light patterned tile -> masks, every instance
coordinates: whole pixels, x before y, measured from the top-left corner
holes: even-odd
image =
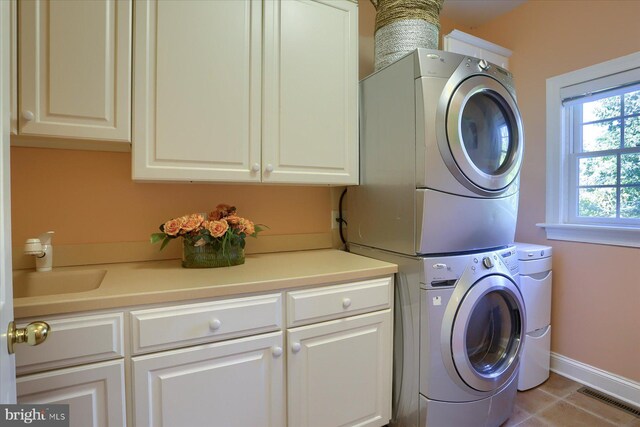
[[[604,419],[594,415],[567,402],[561,400],[537,414],[535,414],[545,422],[547,426],[568,427],[596,427],[615,426],[617,425]]]
[[[565,400],[577,406],[601,417],[617,425],[629,425],[638,418],[612,406],[606,404],[598,400],[576,392],[565,398]]]
[[[515,405],[514,410],[512,414],[506,422],[501,425],[501,427],[510,427],[515,426],[531,416],[531,414],[519,406]]]
[[[634,418],[636,419],[630,422],[630,423],[625,426],[627,427],[640,427],[640,418]]]
[[[549,393],[561,398],[565,397],[579,389],[583,385],[567,378],[551,372],[548,380],[537,388],[538,389]]]
[[[534,389],[523,392],[518,392],[516,396],[515,406],[525,411],[530,414],[535,414],[544,408],[559,400],[560,399],[556,397],[538,389]]]
[[[549,424],[539,418],[535,416],[534,416],[525,420],[521,423],[516,426],[518,427],[550,427]]]

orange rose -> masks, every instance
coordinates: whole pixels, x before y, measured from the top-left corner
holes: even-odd
[[[243,224],[244,228],[244,232],[248,235],[253,235],[255,232],[255,226],[253,222],[249,220],[244,220]]]
[[[235,215],[230,215],[232,216],[227,216],[225,219],[232,227],[239,226],[237,225],[241,224],[244,219]]]
[[[216,221],[221,219],[221,213],[218,211],[217,210],[209,212],[208,216],[208,220],[211,221]]]
[[[168,221],[163,225],[163,229],[164,233],[170,236],[177,236],[183,224],[182,218],[176,218],[178,219],[173,219]]]
[[[236,214],[236,208],[232,206],[224,204],[219,204],[216,208],[216,210],[209,213],[207,218],[211,221],[216,221],[227,217]]]
[[[228,231],[229,225],[224,219],[219,221],[207,221],[205,224],[205,228],[208,230],[212,237],[217,238],[221,237]]]
[[[203,216],[199,214],[194,214],[183,217],[185,222],[182,225],[181,230],[186,233],[194,230],[201,226],[204,220]]]

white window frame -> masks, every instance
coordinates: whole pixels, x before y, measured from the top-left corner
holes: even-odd
[[[573,191],[570,184],[572,169],[569,161],[570,145],[572,144],[571,131],[570,109],[563,106],[563,98],[572,93],[585,93],[608,89],[638,81],[640,74],[640,52],[619,58],[547,79],[546,86],[547,127],[546,132],[547,163],[546,180],[546,222],[536,225],[544,228],[548,239],[636,247],[640,247],[640,227],[634,224],[624,225],[588,224],[581,222],[572,222],[570,212],[570,201],[575,199],[569,194]]]

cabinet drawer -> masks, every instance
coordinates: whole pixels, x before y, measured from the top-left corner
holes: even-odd
[[[17,374],[28,373],[116,358],[123,357],[123,313],[111,313],[97,315],[63,318],[43,319],[50,325],[51,329],[46,341],[37,346],[20,345],[15,347],[16,353],[16,368]],[[27,322],[19,321],[17,327],[24,327]]]
[[[135,354],[163,349],[182,347],[193,344],[216,341],[279,330],[282,323],[281,294],[265,295],[240,298],[135,311],[131,312],[133,346],[131,351]]]
[[[322,321],[388,308],[391,306],[393,288],[392,283],[392,277],[387,277],[365,281],[330,286],[307,290],[287,292],[287,317],[288,327],[292,327]]]

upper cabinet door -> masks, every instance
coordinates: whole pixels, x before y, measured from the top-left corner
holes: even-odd
[[[358,171],[357,62],[358,58],[357,31],[357,4],[349,1],[315,1],[305,0],[285,1],[265,0],[264,59],[264,92],[262,161],[264,182],[287,182],[321,184],[358,184]]]
[[[262,14],[262,2],[253,0],[183,1],[135,1],[133,153],[133,178],[146,180],[207,181],[260,181],[261,22]]]
[[[19,134],[117,141],[130,141],[131,21],[131,4],[130,0],[58,1],[35,0],[19,2],[19,105]]]

